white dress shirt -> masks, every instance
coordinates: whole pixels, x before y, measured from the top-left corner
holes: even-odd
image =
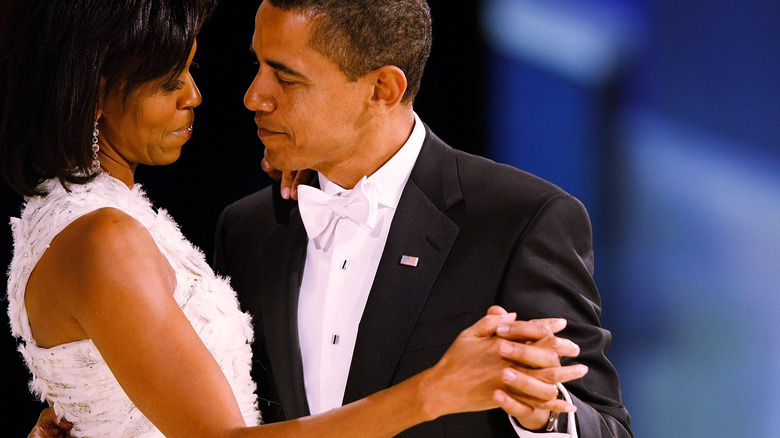
[[[377,220],[373,230],[346,217],[338,219],[333,235],[326,246],[318,249],[313,239],[309,239],[301,286],[298,310],[298,325],[307,399],[311,413],[315,414],[341,406],[356,340],[358,328],[378,266],[397,205],[425,138],[425,128],[415,113],[415,124],[411,135],[399,151],[367,180],[379,186]],[[320,189],[330,195],[350,192],[319,174]]]
[[[332,236],[321,249],[311,238],[308,242],[298,308],[298,328],[307,400],[311,414],[321,413],[341,406],[355,346],[358,328],[386,241],[391,223],[401,196],[418,156],[425,138],[425,129],[418,115],[414,114],[415,124],[409,139],[392,158],[366,180],[378,185],[378,206],[376,226],[372,229],[347,217],[338,218]],[[328,195],[346,194],[350,192],[318,174],[320,189]],[[514,426],[520,437],[537,435]],[[570,417],[570,427],[575,424]]]

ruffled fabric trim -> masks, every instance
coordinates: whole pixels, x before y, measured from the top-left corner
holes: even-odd
[[[76,219],[99,208],[112,207],[123,211],[141,222],[149,231],[161,252],[167,259],[176,273],[177,284],[174,298],[222,369],[233,390],[247,425],[258,425],[261,419],[257,406],[256,386],[251,377],[253,329],[250,316],[240,310],[235,292],[230,287],[227,279],[216,276],[206,262],[203,253],[184,238],[178,226],[165,210],[155,210],[139,184],[130,189],[108,175],[100,175],[90,183],[73,187],[67,193],[55,179],[42,183],[49,195],[27,199],[20,218],[10,219],[14,241],[14,256],[8,271],[9,315],[12,334],[22,339],[18,348],[33,375],[30,385],[31,392],[54,406],[56,414],[74,423],[73,436],[109,436],[114,437],[161,436],[127,397],[90,339],[46,349],[39,348],[34,341],[24,305],[24,291],[31,272],[55,236]]]

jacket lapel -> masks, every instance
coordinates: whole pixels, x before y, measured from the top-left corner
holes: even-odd
[[[278,227],[265,242],[263,269],[267,274],[261,287],[268,287],[263,306],[263,322],[268,350],[276,384],[285,414],[288,419],[309,415],[303,376],[303,369],[298,337],[297,307],[307,242],[305,230],[297,208],[293,208],[290,213],[290,222],[285,226]]]
[[[447,152],[451,150],[428,131],[426,140],[399,203],[360,324],[343,403],[348,403],[388,387],[428,296],[446,260],[460,230],[442,211],[463,199],[457,177],[457,167],[454,154]],[[404,255],[418,258],[418,265],[414,267],[402,264],[401,259]]]

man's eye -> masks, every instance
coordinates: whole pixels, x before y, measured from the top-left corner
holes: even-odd
[[[276,77],[277,82],[281,85],[286,86],[294,85],[296,83],[293,81],[288,81],[281,78],[278,74]]]
[[[181,79],[176,79],[176,80],[169,82],[164,85],[163,86],[163,90],[169,92],[177,91],[182,89],[184,85],[184,83]]]

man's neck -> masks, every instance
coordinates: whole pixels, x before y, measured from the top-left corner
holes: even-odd
[[[365,137],[355,155],[347,159],[326,168],[316,169],[329,180],[346,189],[352,189],[363,176],[370,176],[384,165],[401,149],[408,139],[416,122],[411,108],[409,111],[392,118],[378,126]]]

